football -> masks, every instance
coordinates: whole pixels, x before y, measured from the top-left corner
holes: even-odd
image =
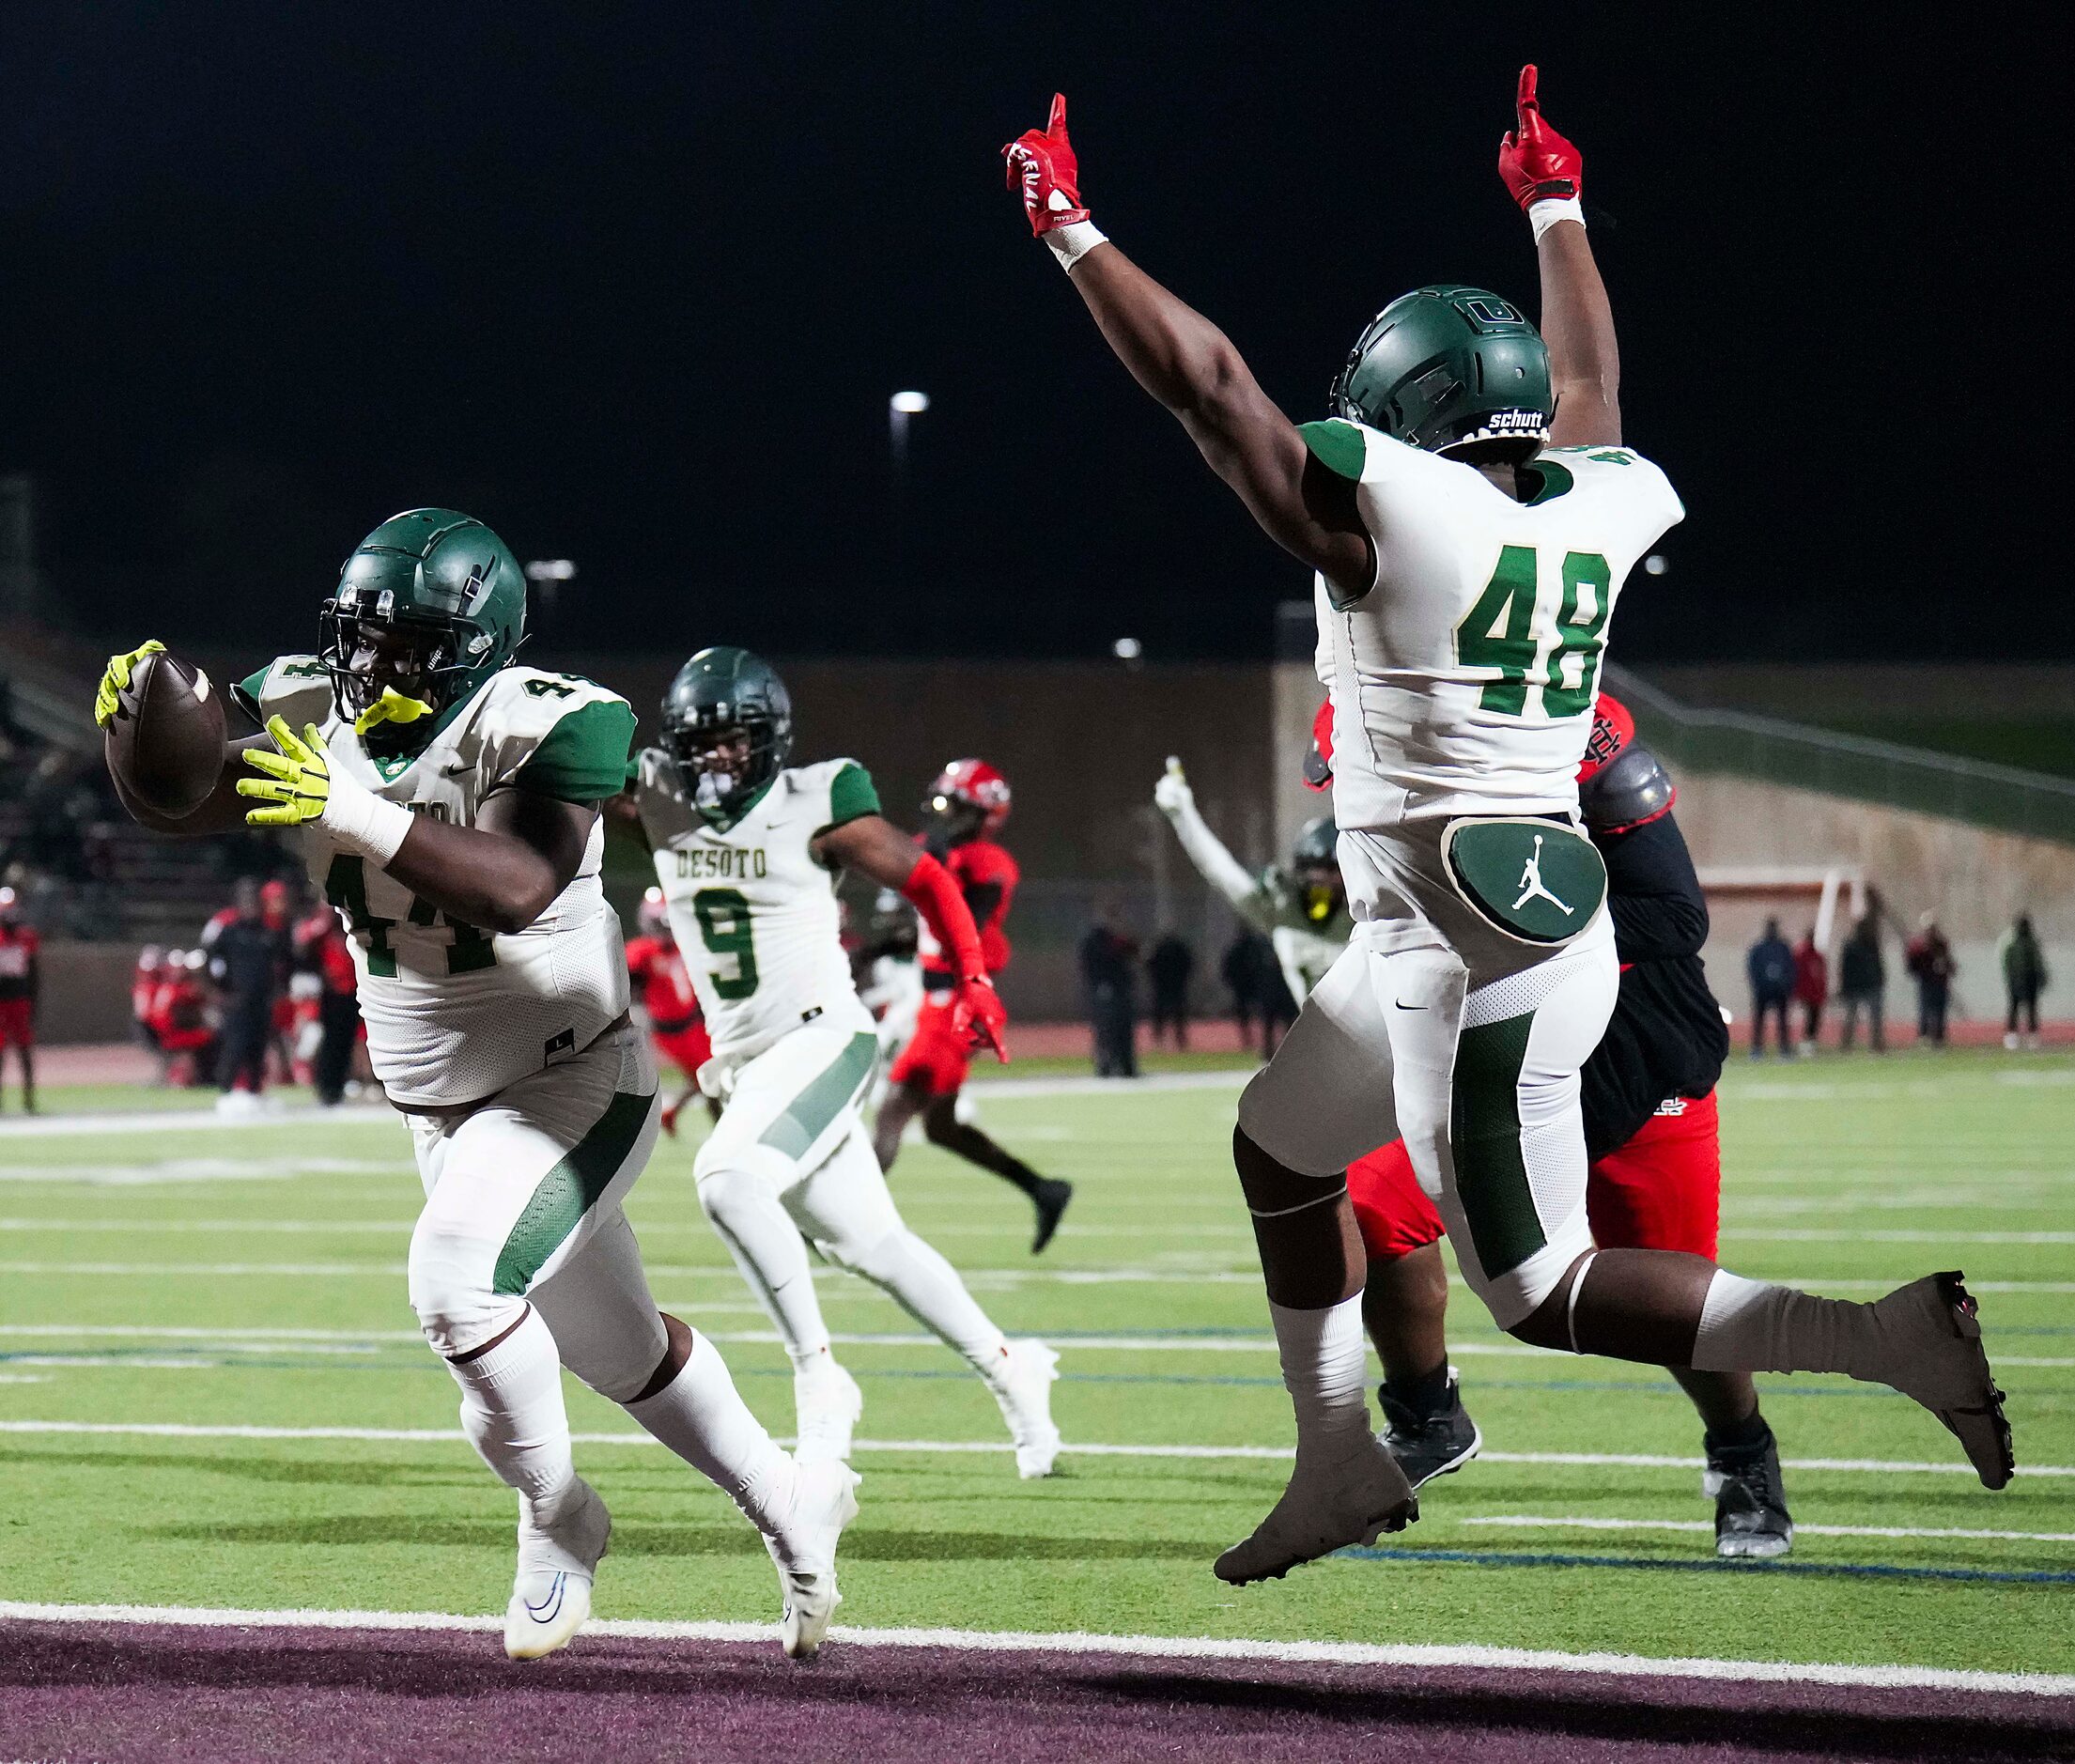
[[[134,798],[160,814],[178,819],[194,812],[214,789],[224,766],[225,722],[221,697],[204,672],[168,653],[147,655],[132,670],[130,687],[119,695],[118,709],[105,730],[104,753],[112,775]]]

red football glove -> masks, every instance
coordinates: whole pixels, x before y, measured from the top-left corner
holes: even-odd
[[[952,1029],[973,1048],[990,1048],[1002,1065],[1010,1062],[1005,1035],[1008,1013],[989,979],[983,974],[967,976],[960,981],[952,1016]]]
[[[1504,135],[1498,156],[1498,172],[1511,194],[1525,211],[1536,201],[1577,197],[1581,192],[1583,162],[1579,150],[1541,118],[1537,97],[1537,69],[1531,63],[1521,70],[1516,99],[1517,131]]]
[[[1069,141],[1066,123],[1066,101],[1062,94],[1054,94],[1046,129],[1028,131],[1001,150],[1007,162],[1007,187],[1020,193],[1034,237],[1042,237],[1055,229],[1090,218],[1077,190],[1077,161]]]

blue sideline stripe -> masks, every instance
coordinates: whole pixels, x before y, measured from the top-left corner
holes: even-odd
[[[1918,1580],[2029,1584],[2075,1584],[2075,1571],[2002,1571],[1907,1567],[1884,1564],[1824,1563],[1710,1557],[1674,1559],[1553,1553],[1508,1553],[1434,1550],[1431,1551],[1354,1546],[1336,1553],[1340,1557],[1411,1563],[1446,1563],[1491,1568],[1584,1567],[1696,1572],[1758,1573]]]

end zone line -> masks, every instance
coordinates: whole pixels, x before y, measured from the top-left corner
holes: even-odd
[[[2075,1696],[2075,1675],[2005,1673],[1949,1668],[1647,1656],[1604,1652],[1574,1653],[1476,1645],[1321,1643],[1081,1632],[984,1632],[944,1628],[867,1628],[836,1624],[830,1639],[855,1646],[1014,1653],[1039,1652],[1340,1665],[1516,1670],[1745,1682],[1818,1683],[1837,1686]],[[225,1609],[0,1602],[0,1620],[70,1623],[176,1625],[204,1628],[493,1632],[503,1627],[500,1616],[431,1613]],[[775,1638],[770,1625],[734,1622],[674,1622],[594,1618],[584,1633],[636,1640],[768,1642]]]
[[[1514,1528],[1713,1533],[1711,1521],[1518,1514],[1462,1516],[1454,1522],[1466,1526]],[[1795,1523],[1795,1536],[1854,1537],[1897,1540],[1930,1539],[2075,1543],[2075,1532],[2034,1532],[1976,1528],[1840,1525]]]
[[[395,1429],[350,1427],[291,1427],[248,1424],[123,1423],[0,1418],[0,1434],[71,1434],[119,1436],[464,1445],[466,1437],[453,1429]],[[1240,1445],[1070,1443],[1061,1448],[1069,1455],[1185,1459],[1289,1460],[1293,1454],[1293,1447]],[[1600,1467],[1697,1469],[1705,1467],[1704,1458],[1649,1454],[1483,1451],[1478,1456],[1482,1462]],[[1799,1470],[1876,1474],[1975,1474],[1965,1462],[1815,1458],[1783,1460],[1783,1467]],[[1008,1441],[856,1440],[854,1449],[866,1452],[930,1454],[1006,1453],[1014,1449]],[[576,1431],[569,1436],[577,1444],[646,1447],[659,1443],[644,1431]],[[2075,1478],[2075,1465],[2019,1465],[2019,1476]]]

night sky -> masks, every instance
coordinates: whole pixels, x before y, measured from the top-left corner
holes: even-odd
[[[1943,39],[1897,42],[1903,13],[1809,8],[1838,21],[1783,27],[1743,9],[1510,7],[1290,6],[267,5],[11,6],[0,32],[0,470],[33,472],[42,498],[42,563],[77,624],[99,634],[303,647],[345,551],[393,509],[443,503],[481,515],[525,557],[571,556],[581,574],[542,622],[558,647],[749,642],[783,654],[1096,655],[1128,633],[1154,658],[1263,654],[1273,602],[1306,586],[1110,357],[1003,185],[996,150],[1065,89],[1093,216],[1138,260],[1224,325],[1288,412],[1307,419],[1370,312],[1421,281],[1478,281],[1536,305],[1528,232],[1491,169],[1520,61],[1539,60],[1546,113],[1587,154],[1586,201],[1623,341],[1628,440],[1665,464],[1689,506],[1664,578],[1638,577],[1615,629],[1621,659],[2075,657],[2060,532],[2069,319],[2050,241],[2068,230],[2065,108],[2043,53],[1958,19]],[[929,392],[904,494],[890,473],[885,399],[908,385]]]

